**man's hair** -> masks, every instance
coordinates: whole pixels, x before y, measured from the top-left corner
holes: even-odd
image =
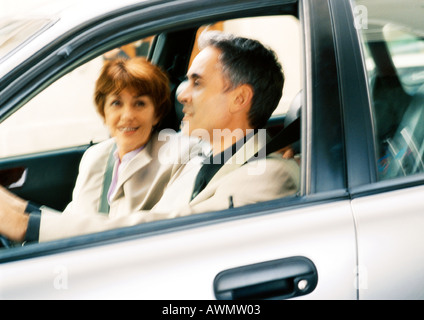
[[[254,91],[251,108],[248,116],[249,124],[256,129],[263,128],[278,105],[281,98],[284,84],[284,74],[282,68],[274,51],[269,48],[267,48],[258,41],[216,31],[202,32],[202,34],[199,40],[199,48],[203,49],[210,46],[220,50],[221,54],[219,58],[223,68],[223,73],[229,82],[230,88],[228,89],[233,89],[241,85],[246,84],[250,85]]]
[[[106,62],[96,83],[94,98],[97,110],[103,118],[105,116],[104,109],[107,95],[117,94],[126,89],[131,91],[140,96],[145,95],[150,96],[154,104],[155,109],[155,113],[160,123],[170,111],[172,106],[170,96],[169,80],[166,74],[158,67],[147,61],[146,59],[137,57],[129,59],[119,58]]]

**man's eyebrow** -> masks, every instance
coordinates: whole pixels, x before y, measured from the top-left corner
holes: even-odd
[[[192,80],[202,79],[202,76],[196,73],[191,74],[187,75],[186,79],[187,78],[189,80],[194,79]]]

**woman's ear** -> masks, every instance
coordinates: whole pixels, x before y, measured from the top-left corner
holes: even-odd
[[[230,112],[233,113],[239,112],[245,110],[248,112],[252,103],[254,92],[254,91],[251,85],[247,84],[243,84],[236,88],[233,93],[233,103],[230,109]]]

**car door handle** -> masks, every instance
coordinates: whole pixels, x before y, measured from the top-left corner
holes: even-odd
[[[312,261],[304,257],[290,257],[251,265],[234,268],[220,272],[215,278],[214,283],[214,291],[217,299],[226,300],[268,299],[284,299],[296,297],[311,293],[316,288],[318,281],[318,277],[317,270]]]

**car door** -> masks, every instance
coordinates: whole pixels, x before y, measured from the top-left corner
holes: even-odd
[[[324,0],[232,1],[172,1],[168,4],[173,10],[153,2],[118,18],[114,16],[115,22],[108,21],[108,28],[129,38],[123,22],[131,18],[146,35],[173,29],[191,28],[195,25],[232,18],[266,15],[292,15],[299,18],[302,30],[304,77],[301,112],[302,125],[301,152],[302,187],[297,196],[218,212],[212,212],[52,242],[29,245],[0,252],[0,297],[7,299],[111,298],[124,299],[246,299],[253,298],[280,299],[297,297],[308,299],[356,299],[358,290],[356,233],[349,195],[347,191],[345,149],[343,135],[341,98],[339,88],[337,63],[329,2]],[[79,39],[99,35],[99,25],[80,35]],[[100,43],[108,37],[98,37]]]
[[[351,121],[346,124],[346,130],[352,132],[351,155],[347,160],[351,175],[357,177],[351,179],[350,188],[353,200],[352,206],[357,228],[358,249],[359,299],[423,299],[424,261],[422,254],[424,239],[422,230],[424,226],[423,177],[423,138],[422,129],[424,125],[424,80],[422,73],[424,68],[423,39],[424,22],[421,18],[424,12],[420,1],[389,2],[363,0],[365,1],[351,1],[342,5],[334,3],[334,12],[340,12],[342,6],[351,7],[356,17],[366,24],[348,28],[343,27],[341,20],[337,23],[340,29],[345,28],[344,34],[356,34],[357,40],[339,51],[348,50],[361,59],[355,64],[363,79],[360,86],[349,89],[346,84],[344,95],[349,102],[351,111],[347,111],[352,119],[358,119],[358,114],[373,121]],[[340,72],[344,74],[352,81],[354,70],[346,68]],[[359,132],[359,138],[354,137],[353,132]],[[365,167],[371,168],[368,172],[363,172]]]

